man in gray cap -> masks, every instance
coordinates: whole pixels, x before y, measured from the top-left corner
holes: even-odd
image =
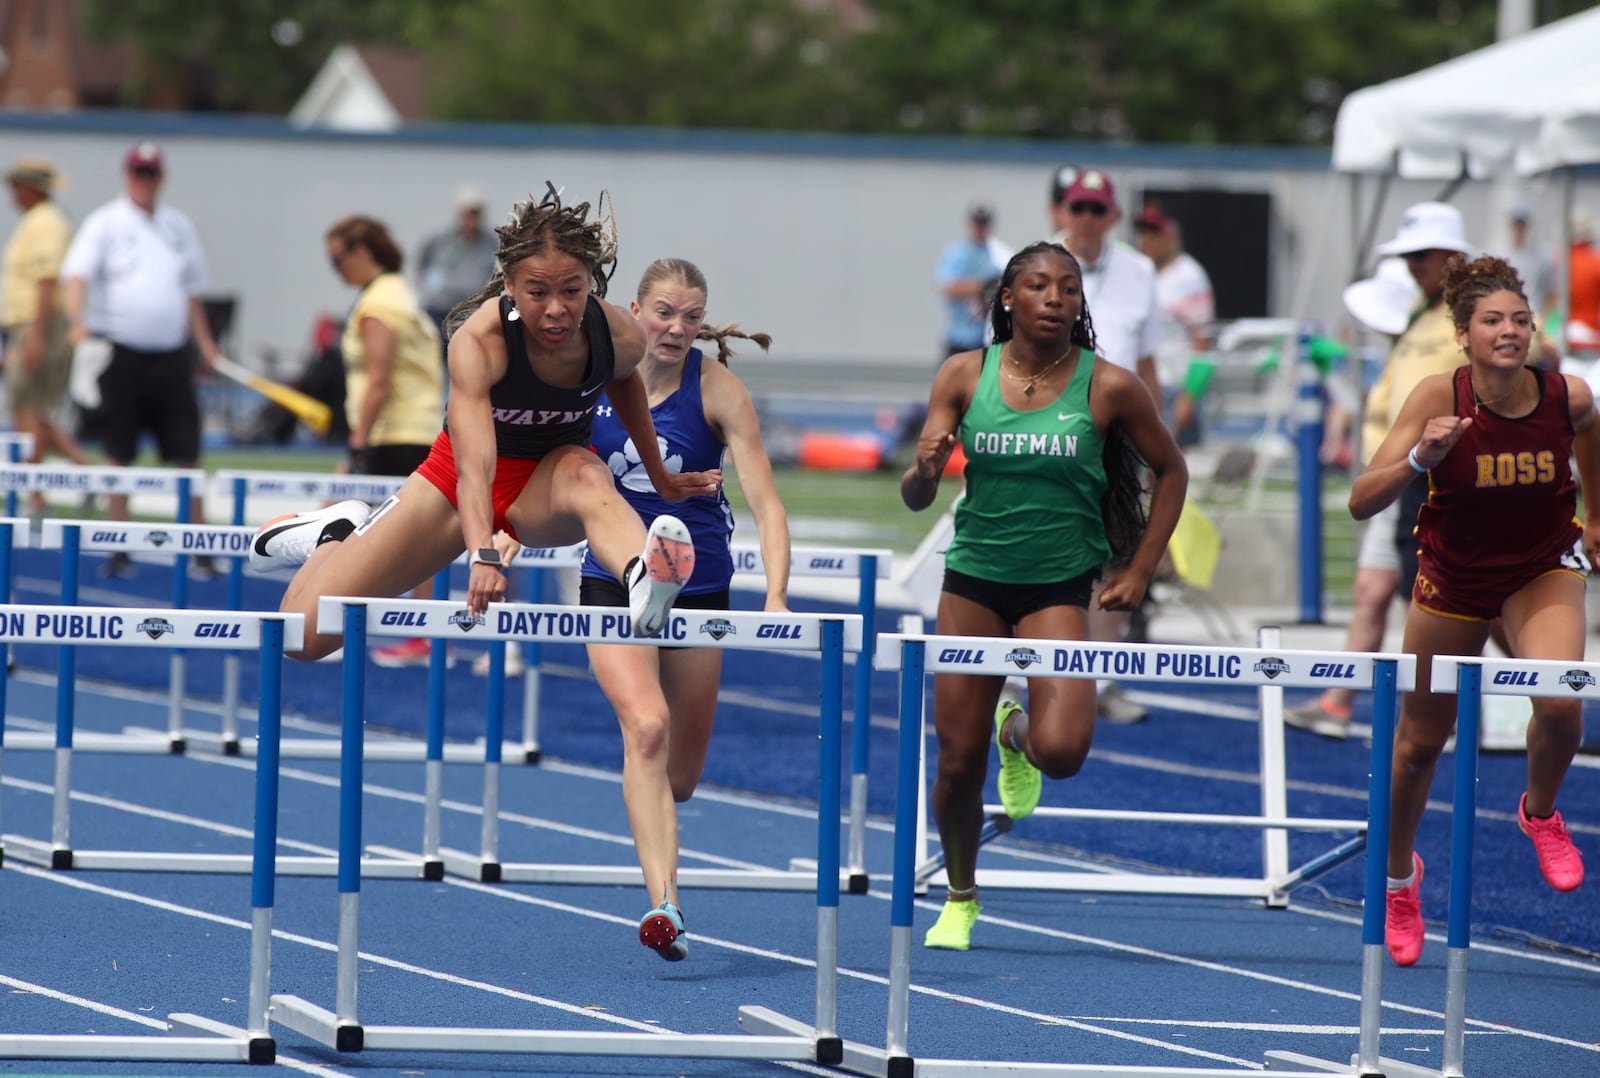
[[[33,436],[32,462],[41,461],[47,451],[54,451],[81,465],[88,460],[73,436],[53,418],[66,390],[71,373],[72,353],[58,282],[72,232],[68,219],[52,198],[64,182],[49,160],[32,156],[19,158],[5,175],[21,217],[5,248],[0,279],[0,317],[5,333],[4,365],[8,403],[16,430]],[[44,496],[35,490],[30,496],[30,512],[42,514],[45,508]]]
[[[418,258],[419,297],[425,310],[440,328],[442,341],[444,318],[455,304],[481,290],[493,272],[498,242],[493,232],[484,226],[484,198],[474,187],[464,186],[458,190],[455,203],[455,225],[425,241]]]

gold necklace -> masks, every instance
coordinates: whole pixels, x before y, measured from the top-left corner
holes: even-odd
[[[1038,383],[1064,361],[1073,351],[1074,345],[1050,364],[1032,375],[1013,374],[1006,372],[1007,376],[1018,382],[1023,383],[1023,394],[1028,397],[1032,396]],[[1020,363],[1008,349],[1005,354],[1020,371]]]
[[[1469,386],[1473,394],[1475,403],[1474,414],[1478,414],[1483,407],[1492,407],[1503,402],[1516,393],[1521,381],[1519,369],[1519,376],[1509,391],[1497,398],[1487,401],[1483,400],[1477,391],[1475,383],[1469,373]]]

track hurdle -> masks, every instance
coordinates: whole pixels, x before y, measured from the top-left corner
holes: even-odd
[[[1094,820],[1243,828],[1261,831],[1263,872],[1260,877],[1244,880],[1184,876],[1154,877],[1144,874],[1088,874],[983,872],[985,886],[1204,895],[1261,899],[1269,908],[1286,907],[1289,889],[1324,874],[1360,854],[1365,846],[1366,820],[1288,818],[1283,709],[1284,684],[1274,681],[1257,687],[1261,718],[1258,728],[1261,809],[1258,815],[1214,814],[1038,807],[1030,818]],[[1288,830],[1355,831],[1355,835],[1302,865],[1289,866]],[[931,885],[945,885],[943,852],[927,853],[927,828],[919,830],[917,881],[919,895]],[[980,834],[980,846],[1012,830],[1013,823],[998,804],[984,805],[986,822]],[[1275,626],[1260,629],[1259,648],[1278,653],[1282,634]],[[1332,669],[1332,678],[1347,679],[1355,674],[1353,663],[1316,661],[1311,666]],[[919,780],[919,821],[927,821],[926,778]],[[918,742],[926,748],[926,735]]]
[[[861,629],[856,617],[675,610],[659,637],[635,640],[626,610],[493,603],[479,620],[455,603],[329,597],[319,601],[318,626],[341,625],[345,640],[344,749],[341,770],[339,913],[336,1008],[333,1012],[293,995],[273,995],[271,1012],[279,1023],[338,1051],[389,1050],[784,1060],[839,1061],[841,1043],[836,1033],[837,931],[840,866],[843,654],[860,647]],[[672,644],[676,646],[820,651],[822,659],[817,868],[806,889],[816,889],[818,914],[816,1024],[806,1027],[761,1008],[741,1008],[741,1029],[748,1011],[764,1021],[789,1023],[784,1032],[775,1034],[662,1036],[638,1033],[361,1025],[356,1010],[360,874],[355,868],[361,847],[362,736],[365,699],[365,654],[369,634],[394,613],[408,614],[403,632],[433,637],[462,633],[483,640],[558,639],[574,643]],[[496,779],[499,760],[489,761],[485,784]],[[605,882],[644,882],[636,866],[628,880],[606,878]],[[485,742],[495,752],[501,741],[492,728]],[[485,810],[485,829],[493,815]]]
[[[885,549],[791,547],[790,578],[857,580],[857,614],[862,620],[863,641],[860,656],[871,656],[876,637],[877,581],[892,578],[892,552]],[[872,665],[863,659],[856,661],[850,758],[849,826],[846,858],[849,892],[865,895],[869,887],[865,864],[865,846]],[[538,642],[528,640],[524,645],[527,666],[524,683],[522,747],[524,762],[537,763],[541,755],[537,730],[540,683]],[[542,597],[542,570],[579,567],[586,547],[580,544],[571,547],[551,549],[523,548],[514,564],[532,567],[532,600],[537,603]],[[759,544],[734,544],[731,548],[736,575],[766,575]]]
[[[1471,925],[1472,856],[1475,828],[1478,761],[1485,699],[1510,696],[1600,699],[1600,663],[1490,658],[1479,656],[1435,656],[1430,679],[1432,692],[1457,694],[1455,757],[1447,931],[1446,993],[1441,1067],[1437,1071],[1379,1055],[1379,1024],[1384,956],[1384,921],[1391,754],[1382,772],[1384,790],[1372,789],[1373,828],[1382,827],[1386,847],[1375,871],[1372,866],[1377,850],[1370,850],[1365,892],[1364,947],[1368,958],[1363,964],[1361,1041],[1355,1064],[1359,1078],[1464,1078],[1467,976]],[[1285,1053],[1273,1055],[1311,1071],[1346,1072],[1340,1064]],[[1392,731],[1380,731],[1375,715],[1373,730],[1375,751],[1379,740],[1392,743]],[[1374,751],[1374,772],[1380,764]]]
[[[1398,691],[1415,683],[1415,657],[1160,645],[1103,645],[1099,643],[897,634],[878,638],[876,666],[900,671],[900,714],[888,1014],[885,1051],[846,1044],[845,1067],[891,1078],[984,1073],[1016,1073],[1024,1065],[1028,1073],[1075,1075],[1107,1073],[1100,1066],[913,1059],[909,1051],[909,1000],[919,776],[922,742],[921,725],[926,673],[1009,675],[1020,669],[1030,677],[1095,678],[1110,673],[1121,680],[1178,682],[1193,685],[1371,688],[1374,692],[1374,772],[1387,788],[1388,767],[1379,769],[1380,757],[1392,758],[1392,739],[1380,735],[1392,730]],[[1165,878],[1155,877],[1151,886],[1128,878],[1108,886],[1102,878],[1086,874],[990,873],[978,870],[978,886],[1058,885],[1062,889],[1236,896],[1267,893],[1284,881],[1239,881],[1224,877],[1203,878],[1202,886],[1168,886]],[[1130,1078],[1204,1078],[1211,1075],[1303,1075],[1303,1071],[1223,1071],[1159,1067],[1117,1069]],[[1386,805],[1382,827],[1374,817],[1362,825],[1369,835],[1367,880],[1376,872],[1381,886],[1387,843]],[[1253,820],[1254,826],[1321,829],[1325,821],[1287,818]],[[1382,903],[1376,907],[1381,955]],[[1369,964],[1369,952],[1364,946],[1363,965]]]
[[[69,648],[90,641],[103,645],[148,648],[257,647],[261,660],[260,753],[256,770],[253,851],[249,858],[251,878],[251,939],[249,952],[247,1022],[243,1029],[190,1013],[169,1014],[169,1037],[100,1035],[0,1035],[0,1058],[152,1061],[273,1063],[277,1049],[268,1025],[279,776],[277,741],[280,731],[283,657],[285,650],[302,647],[305,620],[299,615],[244,615],[197,611],[139,611],[119,608],[7,606],[0,606],[0,641],[54,644]],[[58,838],[64,842],[66,821],[57,805]],[[57,761],[58,781],[70,758],[68,747]],[[0,728],[5,714],[5,682],[0,679]],[[220,637],[214,630],[222,624],[237,630],[237,636]]]
[[[219,610],[174,610],[160,607],[0,606],[6,621],[0,628],[0,644],[18,642],[60,644],[63,653],[84,645],[137,646],[162,650],[174,648],[235,649],[257,645],[263,624],[292,617],[294,629],[282,646],[288,651],[303,647],[303,620],[300,616]],[[11,833],[0,838],[16,859],[54,869],[250,874],[255,871],[253,855],[179,853],[160,851],[74,849],[71,840],[71,761],[77,746],[75,686],[69,677],[57,685],[52,824],[49,842]],[[338,870],[335,857],[284,856],[277,860],[276,872],[286,875],[331,876]],[[420,863],[390,858],[369,860],[361,870],[372,876],[413,879],[420,875]],[[280,755],[281,693],[274,689],[271,721],[275,728],[271,747],[274,767]],[[128,739],[121,751],[137,751],[137,739]],[[264,685],[261,723],[269,721]],[[62,668],[70,670],[72,665],[64,658]]]

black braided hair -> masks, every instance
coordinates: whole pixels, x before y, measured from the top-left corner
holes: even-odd
[[[531,196],[515,205],[506,223],[494,229],[499,237],[495,268],[484,288],[451,308],[444,321],[447,340],[484,302],[502,293],[506,269],[526,258],[553,251],[570,255],[590,270],[593,294],[603,298],[617,262],[617,234],[608,191],[601,191],[596,219],[589,220],[590,203],[585,202],[565,207],[552,183],[547,182],[546,192],[542,198]]]

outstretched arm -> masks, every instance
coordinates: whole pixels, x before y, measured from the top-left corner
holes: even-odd
[[[1600,413],[1596,409],[1593,393],[1584,381],[1568,376],[1569,405],[1574,429],[1573,453],[1577,468],[1584,512],[1584,546],[1592,567],[1600,567]]]
[[[739,377],[720,365],[707,363],[703,370],[701,388],[706,418],[731,452],[741,491],[756,521],[767,586],[765,610],[782,611],[788,610],[788,588],[791,566],[791,541],[786,512],[778,493],[771,464],[763,443],[756,409]]]

